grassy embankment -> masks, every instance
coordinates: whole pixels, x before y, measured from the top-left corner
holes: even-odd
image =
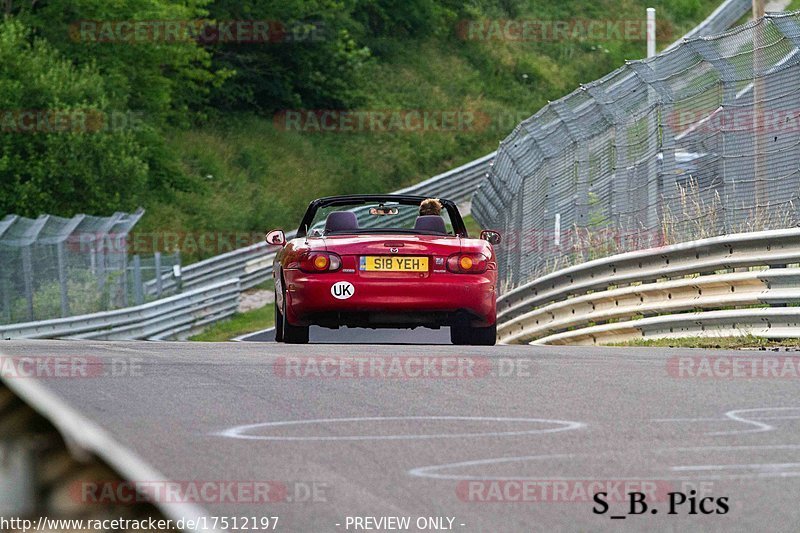
[[[752,335],[743,335],[736,337],[694,337],[678,339],[655,339],[631,341],[613,345],[617,346],[655,347],[670,348],[691,348],[714,349],[745,349],[778,350],[782,349],[795,350],[800,350],[800,340],[796,339],[778,340],[772,340]]]
[[[271,117],[253,113],[217,114],[201,127],[170,132],[167,145],[191,185],[186,191],[176,191],[149,199],[139,231],[260,231],[273,227],[293,227],[310,199],[329,194],[394,191],[490,152],[521,121],[548,103],[624,64],[624,60],[644,57],[645,43],[629,39],[562,39],[555,42],[524,42],[460,39],[454,29],[450,34],[420,39],[385,38],[362,43],[372,50],[372,57],[360,76],[357,89],[363,96],[362,110],[448,110],[475,113],[479,126],[466,131],[318,132],[283,131]],[[535,3],[523,8],[515,18],[545,20],[609,20],[642,19],[646,3],[634,0],[575,0],[561,3]],[[657,6],[660,21],[669,29],[659,43],[663,48],[713,11],[719,0],[660,0],[648,3]],[[183,256],[186,262],[197,259],[189,249]]]

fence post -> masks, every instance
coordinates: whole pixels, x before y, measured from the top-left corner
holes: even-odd
[[[120,263],[120,286],[122,301],[122,307],[127,307],[129,302],[128,293],[128,267],[127,244],[124,237],[121,236],[116,238],[117,242],[116,250],[121,256]]]
[[[3,323],[11,323],[12,317],[10,296],[11,286],[8,278],[7,271],[4,269],[0,274],[0,279],[2,283],[2,294],[3,316]]]
[[[735,209],[727,209],[729,202],[731,207],[735,207],[736,189],[736,183],[746,183],[752,179],[751,169],[744,171],[744,166],[738,162],[741,157],[740,148],[742,133],[733,128],[722,128],[720,133],[722,150],[721,158],[722,171],[717,173],[722,175],[722,186],[723,190],[721,199],[724,216],[722,232],[728,234],[738,221]],[[685,43],[693,52],[698,54],[717,71],[722,87],[722,99],[719,110],[723,114],[737,109],[737,94],[738,74],[734,66],[726,58],[722,57],[715,47],[704,40],[698,40]],[[728,164],[729,160],[733,160],[734,164]],[[707,126],[714,129],[714,124]]]
[[[134,299],[135,305],[140,305],[144,303],[144,301],[141,268],[141,259],[138,254],[133,256],[133,279]]]
[[[25,296],[27,304],[28,320],[34,321],[33,295],[33,274],[31,252],[30,245],[23,247],[21,251],[23,268],[24,288]]]
[[[158,298],[160,298],[162,294],[163,288],[162,276],[161,271],[161,253],[157,251],[154,254],[154,266],[156,274],[156,293]]]
[[[61,317],[67,317],[71,315],[70,311],[68,297],[68,281],[66,261],[64,246],[64,241],[59,241],[57,245],[57,259],[60,290],[61,312]]]

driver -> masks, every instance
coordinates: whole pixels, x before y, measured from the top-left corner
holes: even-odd
[[[419,216],[436,215],[440,216],[443,207],[439,199],[435,198],[428,198],[421,202],[419,212]]]

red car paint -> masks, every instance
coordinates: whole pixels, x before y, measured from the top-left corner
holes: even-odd
[[[492,244],[483,239],[469,238],[454,203],[446,202],[455,235],[414,234],[408,231],[319,235],[301,236],[286,242],[276,255],[274,273],[276,300],[276,319],[296,327],[315,325],[335,328],[341,326],[378,328],[385,327],[410,328],[419,326],[434,327],[462,324],[468,328],[491,328],[496,324],[497,262]],[[428,257],[428,269],[422,272],[383,272],[365,271],[360,268],[361,257],[376,256],[394,258]],[[459,268],[461,255],[468,255],[475,260],[462,263],[484,271],[463,273]],[[316,255],[326,256],[318,261],[323,268],[330,263],[338,267],[335,271],[313,271]],[[419,201],[417,197],[403,197],[407,201]],[[313,217],[307,213],[304,223]],[[448,265],[448,258],[456,256]]]
[[[312,325],[314,316],[332,312],[359,312],[397,314],[399,319],[405,317],[408,324],[414,323],[414,314],[426,312],[455,312],[462,310],[474,315],[473,325],[487,326],[496,323],[497,269],[493,247],[486,241],[477,239],[420,235],[384,234],[380,235],[338,236],[291,240],[287,243],[277,260],[283,266],[307,251],[332,251],[341,257],[342,265],[340,271],[332,272],[307,273],[295,268],[281,268],[282,280],[276,275],[276,296],[279,305],[286,310],[285,316],[292,325]],[[359,258],[366,255],[376,256],[424,256],[429,258],[428,272],[366,272],[359,269]],[[460,252],[482,253],[488,258],[489,266],[483,274],[458,274],[447,271],[446,264],[447,258]],[[351,283],[354,289],[351,297],[339,300],[331,294],[332,285],[343,281]],[[282,299],[284,284],[287,301],[285,308]]]

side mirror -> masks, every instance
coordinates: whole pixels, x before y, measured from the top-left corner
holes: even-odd
[[[268,232],[266,236],[266,240],[267,244],[273,245],[277,245],[282,246],[286,244],[286,236],[282,230],[273,230]]]
[[[491,244],[496,245],[500,243],[502,239],[500,233],[496,231],[490,230],[482,230],[480,234],[480,239],[485,240]]]

